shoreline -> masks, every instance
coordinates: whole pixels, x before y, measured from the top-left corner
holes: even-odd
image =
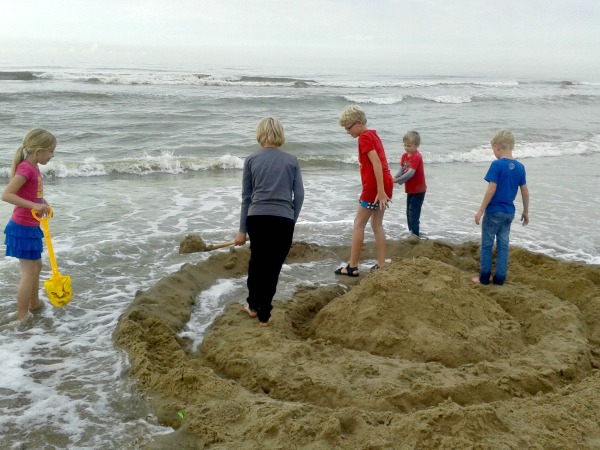
[[[187,264],[145,292],[140,292],[122,316],[112,338],[127,353],[131,367],[129,374],[148,395],[160,423],[176,430],[157,438],[147,448],[208,448],[220,445],[249,448],[311,445],[315,448],[388,448],[392,446],[430,448],[455,448],[473,445],[554,448],[565,446],[593,449],[600,441],[600,387],[600,267],[577,263],[569,263],[512,247],[508,280],[505,286],[474,286],[469,279],[478,269],[478,244],[455,245],[432,241],[388,241],[388,254],[403,254],[373,274],[363,274],[357,279],[325,275],[322,285],[298,288],[292,301],[274,301],[273,325],[265,331],[241,312],[241,304],[233,301],[207,330],[198,352],[191,354],[189,343],[177,336],[190,319],[196,296],[219,279],[245,276],[249,254],[247,247],[218,252],[199,264]],[[347,258],[348,246],[322,247],[295,242],[286,262],[291,263]],[[363,259],[369,258],[373,248],[366,244]]]

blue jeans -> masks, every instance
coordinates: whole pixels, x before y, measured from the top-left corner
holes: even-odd
[[[424,202],[425,192],[417,194],[407,194],[406,212],[407,218],[408,228],[411,233],[417,236],[421,235],[420,234],[420,216],[423,203]]]
[[[492,270],[492,253],[494,241],[496,238],[496,260],[495,273],[493,279],[494,284],[501,285],[505,282],[509,256],[509,239],[511,224],[514,218],[514,214],[502,212],[484,213],[482,224],[482,238],[480,254],[480,283],[485,285],[489,284]]]

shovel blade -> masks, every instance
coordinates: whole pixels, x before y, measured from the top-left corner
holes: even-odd
[[[45,287],[48,298],[51,304],[56,307],[63,307],[69,303],[72,297],[71,280],[69,276],[58,276],[44,282]]]

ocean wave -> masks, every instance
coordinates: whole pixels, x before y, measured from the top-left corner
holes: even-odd
[[[578,104],[592,102],[597,102],[600,96],[600,93],[596,94],[592,93],[569,93],[565,95],[550,95],[542,97],[541,100],[545,102],[552,103],[564,103],[566,102]],[[539,101],[536,99],[532,99],[529,101]]]
[[[352,155],[345,155],[339,156],[329,155],[325,156],[313,155],[301,157],[298,157],[298,159],[303,165],[307,166],[322,167],[328,164],[329,166],[338,165],[358,165],[358,156],[354,154]]]
[[[87,72],[47,71],[43,72],[1,72],[7,77],[21,77],[16,79],[63,80],[95,84],[142,85],[187,85],[210,86],[255,86],[309,88],[314,86],[336,88],[411,88],[445,86],[513,87],[519,85],[519,81],[463,79],[433,79],[347,80],[335,81],[323,79],[317,80],[312,78],[244,75],[230,76],[199,73],[171,72],[113,71]]]
[[[517,159],[540,158],[574,156],[596,153],[600,153],[600,134],[587,141],[563,142],[543,142],[516,144],[512,155]],[[477,163],[493,161],[494,157],[490,150],[490,146],[486,144],[477,147],[464,152],[457,152],[445,154],[440,154],[423,152],[423,158],[426,163]]]
[[[395,105],[402,102],[405,98],[410,99],[423,100],[438,103],[456,104],[465,103],[470,103],[473,101],[473,97],[469,95],[407,95],[406,97],[399,95],[393,95],[386,97],[381,97],[366,95],[342,95],[343,99],[352,103],[362,104],[385,105]]]
[[[410,80],[367,81],[363,80],[351,81],[319,81],[317,85],[326,87],[343,88],[403,88],[407,89],[412,88],[416,88],[446,86],[463,86],[500,87],[514,87],[519,85],[519,81],[490,81],[468,80],[429,79],[408,79]]]
[[[5,81],[30,81],[35,80],[36,76],[33,72],[25,71],[0,71],[0,80]]]
[[[159,156],[143,155],[138,158],[129,158],[112,161],[100,161],[93,157],[88,157],[82,162],[71,162],[56,160],[51,161],[45,166],[40,168],[45,177],[58,178],[89,177],[105,176],[115,174],[124,174],[144,176],[157,173],[178,174],[189,172],[212,170],[225,170],[229,169],[242,170],[244,159],[236,156],[226,155],[214,158],[202,157],[177,156],[170,152],[164,152]],[[0,171],[0,177],[8,177],[10,169],[6,168]]]
[[[528,81],[521,81],[518,83],[525,85],[535,85],[533,84],[542,85],[549,85],[565,87],[576,86],[581,86],[590,85],[595,86],[600,85],[600,83],[596,82],[583,81],[579,80],[560,80],[558,81],[554,80],[550,81],[540,80],[530,80]]]
[[[126,158],[121,160],[101,161],[93,157],[88,157],[82,162],[71,162],[54,159],[40,169],[46,177],[55,178],[96,177],[118,174],[144,176],[158,173],[179,174],[190,172],[225,170],[242,170],[245,156],[239,156],[228,154],[216,157],[200,157],[178,156],[170,152],[163,152],[160,156],[143,155],[137,158]],[[513,152],[515,159],[563,157],[600,153],[600,134],[586,141],[562,142],[537,142],[517,144]],[[422,150],[423,160],[428,164],[477,163],[489,162],[494,159],[488,143],[462,152],[439,153]],[[302,167],[309,169],[330,169],[342,166],[358,166],[358,159],[356,154],[333,153],[317,155],[313,154],[302,154],[302,147],[298,146],[293,152],[297,156]],[[0,167],[0,178],[9,178],[10,166]],[[391,166],[397,162],[397,158],[388,158]]]
[[[211,86],[255,86],[307,88],[315,86],[346,89],[351,88],[423,88],[441,86],[454,86],[500,88],[508,88],[524,85],[536,84],[543,85],[556,85],[567,88],[581,86],[596,86],[600,84],[595,82],[568,80],[552,81],[492,80],[472,78],[422,78],[367,80],[343,80],[319,79],[289,76],[223,75],[190,72],[144,71],[122,69],[120,70],[81,71],[42,70],[30,71],[0,71],[0,81],[62,80],[94,84],[139,85],[188,85]]]
[[[177,156],[170,152],[164,152],[159,156],[142,155],[138,158],[129,158],[112,161],[101,161],[93,157],[88,157],[82,162],[72,162],[55,159],[40,168],[45,177],[52,179],[58,178],[99,177],[113,175],[130,175],[145,176],[159,173],[170,174],[180,174],[191,172],[226,170],[243,170],[244,157],[236,156],[229,154],[217,157],[199,157]],[[358,157],[354,155],[306,155],[297,157],[302,166],[308,168],[329,168],[344,165],[358,165]],[[0,167],[0,178],[8,178],[10,174],[10,166]]]
[[[473,97],[469,95],[418,95],[416,96],[411,96],[411,98],[419,99],[428,101],[432,101],[436,103],[452,104],[456,104],[469,103],[473,101]]]
[[[422,100],[445,104],[456,104],[469,103],[473,101],[473,97],[469,95],[409,95],[405,97],[397,95],[395,96],[387,96],[353,95],[345,95],[341,97],[350,103],[363,104],[390,105],[402,103],[405,99],[411,99]]]
[[[367,104],[388,105],[397,104],[403,101],[403,96],[398,96],[380,97],[365,95],[345,95],[341,97],[349,102],[359,104]]]
[[[144,72],[45,72],[34,76],[39,79],[52,80],[63,80],[95,84],[126,85],[185,85],[208,86],[238,86],[293,87],[302,88],[317,84],[314,80],[288,77],[235,76],[222,76],[194,73]]]

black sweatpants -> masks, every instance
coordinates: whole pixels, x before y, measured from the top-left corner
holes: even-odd
[[[272,300],[275,294],[280,272],[291,246],[295,224],[293,220],[277,216],[263,216],[248,216],[246,222],[250,243],[251,254],[249,264],[247,284],[249,293],[247,301],[251,309],[256,311],[260,322],[268,322],[272,308]]]

